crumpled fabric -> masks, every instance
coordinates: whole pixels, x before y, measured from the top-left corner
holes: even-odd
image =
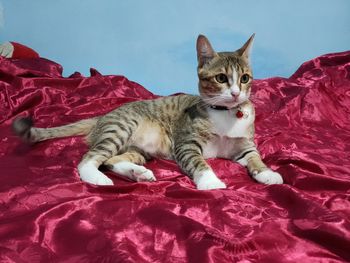
[[[245,168],[228,160],[218,159],[207,160],[228,188],[219,190],[197,191],[192,181],[184,175],[173,161],[156,159],[146,165],[157,177],[157,182],[133,182],[105,170],[104,171],[114,182],[115,186],[93,186],[80,181],[76,167],[87,148],[82,137],[74,137],[50,140],[33,145],[24,144],[11,133],[11,123],[17,116],[32,116],[37,127],[52,127],[103,114],[127,102],[158,97],[139,85],[122,76],[104,76],[92,68],[90,77],[85,77],[78,72],[67,78],[62,77],[62,68],[59,64],[42,58],[32,59],[0,59],[0,262],[239,262],[243,263],[252,262],[350,262],[350,124],[350,51],[325,55],[304,63],[289,79],[278,77],[253,81],[252,100],[256,107],[256,142],[266,164],[283,175],[285,183],[281,185],[264,185],[256,183],[248,176]]]

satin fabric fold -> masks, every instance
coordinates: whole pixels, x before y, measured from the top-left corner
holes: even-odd
[[[265,162],[283,175],[285,184],[269,186],[258,184],[251,179],[244,168],[237,164],[224,159],[209,159],[209,163],[229,188],[221,190],[198,191],[190,179],[184,175],[172,160],[152,160],[146,166],[154,171],[157,181],[150,183],[131,182],[108,171],[103,171],[114,181],[115,186],[93,186],[80,182],[76,167],[87,148],[82,137],[75,137],[45,141],[32,146],[23,144],[12,134],[10,126],[14,118],[30,114],[38,127],[52,127],[103,114],[127,102],[158,97],[139,85],[122,76],[104,76],[92,68],[90,77],[85,77],[77,72],[66,78],[62,76],[62,67],[57,63],[44,59],[0,59],[0,262],[267,262],[350,262],[350,117],[350,51],[325,55],[304,63],[290,78],[272,78],[254,81],[252,96],[256,109],[256,142]]]

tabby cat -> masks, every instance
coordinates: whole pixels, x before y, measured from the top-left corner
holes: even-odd
[[[256,181],[266,184],[283,184],[282,176],[268,168],[262,161],[253,140],[255,115],[253,106],[249,99],[253,77],[249,61],[249,55],[254,35],[239,49],[234,52],[215,52],[207,38],[200,34],[197,41],[198,74],[199,80],[199,96],[183,95],[164,97],[157,99],[127,103],[103,116],[79,121],[75,123],[63,126],[50,128],[34,128],[29,118],[19,118],[14,121],[13,126],[14,132],[28,142],[36,142],[54,138],[78,135],[87,135],[87,141],[90,147],[78,166],[78,170],[82,180],[89,183],[99,185],[113,185],[113,181],[97,169],[100,165],[104,165],[117,174],[124,176],[136,181],[156,181],[152,171],[142,165],[152,157],[159,158],[174,159],[185,173],[191,177],[199,190],[225,188],[226,184],[218,178],[205,159],[218,157],[229,159],[247,167],[250,174]]]

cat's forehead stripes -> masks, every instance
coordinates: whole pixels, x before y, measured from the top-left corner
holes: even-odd
[[[217,53],[218,56],[213,59],[209,65],[215,68],[216,67],[228,67],[231,65],[235,64],[239,64],[239,60],[238,57],[235,56],[234,53],[226,52],[221,52]]]
[[[246,69],[250,69],[248,65],[245,65],[245,61],[244,61],[235,55],[235,53],[225,52],[220,52],[222,53],[218,53],[218,56],[212,59],[208,64],[204,65],[202,69],[208,74],[215,75],[215,74],[224,73],[228,75],[228,76],[233,74],[232,69],[234,68],[237,72],[239,74],[243,73]]]

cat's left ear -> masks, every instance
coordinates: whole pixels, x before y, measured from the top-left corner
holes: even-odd
[[[247,58],[245,59],[249,59],[252,45],[254,39],[255,33],[254,33],[241,48],[237,50],[237,53],[241,56]]]
[[[212,47],[208,39],[203,35],[199,35],[197,39],[197,44],[196,44],[198,63],[199,67],[201,67],[210,60],[214,58],[217,54],[216,53]]]

